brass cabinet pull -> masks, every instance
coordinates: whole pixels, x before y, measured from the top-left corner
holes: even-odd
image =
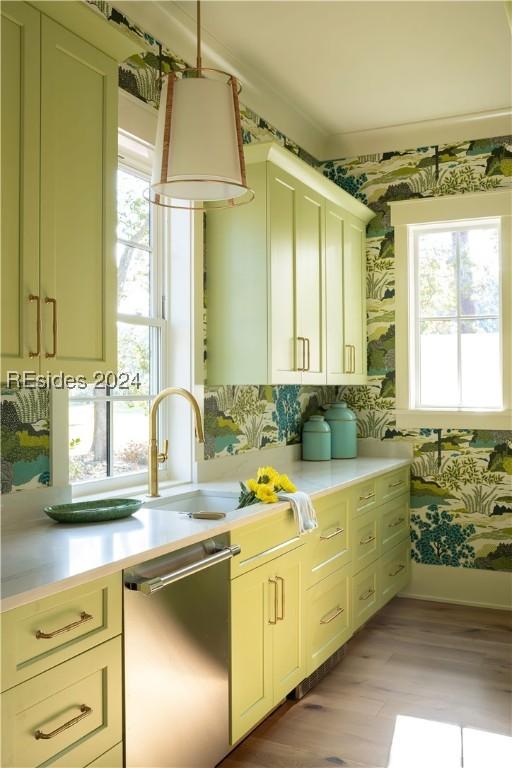
[[[359,495],[359,500],[362,501],[368,500],[374,497],[375,495],[375,491],[372,491],[367,494],[368,495],[360,496]]]
[[[80,619],[54,631],[49,633],[46,633],[41,630],[37,630],[35,637],[38,639],[50,639],[58,635],[71,630],[83,624],[84,623],[93,619],[93,616],[83,611],[80,614]]]
[[[44,739],[50,739],[54,737],[73,726],[93,712],[92,708],[84,704],[83,703],[80,707],[81,714],[73,718],[49,733],[44,733],[43,731],[37,730],[34,734],[35,740]]]
[[[274,586],[274,618],[269,618],[267,623],[274,625],[277,623],[278,616],[277,595],[277,580],[274,578],[269,578],[268,580],[270,584]]]
[[[310,361],[311,363],[310,356],[310,339],[307,337],[305,337],[305,345],[307,345],[307,363],[305,366],[305,370],[308,371],[310,370]]]
[[[351,369],[350,373],[355,373],[356,363],[356,350],[355,345],[350,345],[352,352],[352,356],[351,354],[352,360]]]
[[[32,358],[39,357],[41,350],[41,321],[40,300],[40,296],[33,294],[29,294],[28,298],[29,302],[36,302],[36,352],[29,352],[29,357]]]
[[[349,344],[345,344],[345,361],[346,373],[351,373],[351,345]],[[347,351],[348,353],[348,362],[347,359]]]
[[[301,336],[297,336],[297,342],[301,341],[302,343],[302,367],[297,366],[297,371],[305,371],[306,369],[305,356],[305,337]]]
[[[359,600],[366,600],[370,598],[375,592],[375,589],[368,589],[367,592],[359,596]]]
[[[335,531],[327,535],[321,535],[320,538],[321,541],[326,541],[344,533],[345,529],[337,527]]]
[[[344,612],[344,608],[337,606],[331,614],[327,614],[320,620],[320,624],[327,624],[334,620],[338,616],[342,613]]]
[[[403,484],[405,480],[401,479],[393,483],[388,484],[389,489],[390,488],[394,488],[399,486]]]
[[[401,564],[400,564],[395,571],[392,572],[388,574],[391,577],[393,577],[397,575],[403,570],[405,569],[405,566]]]
[[[277,575],[276,580],[281,583],[281,615],[277,615],[277,599],[276,602],[276,616],[277,620],[284,620],[285,616],[285,582],[283,578]],[[276,596],[277,594],[277,588],[276,590]]]
[[[55,298],[45,297],[45,304],[51,304],[53,308],[52,328],[53,338],[53,351],[50,353],[47,352],[45,355],[46,358],[55,358],[57,354],[57,301]]]
[[[365,545],[369,543],[370,543],[376,539],[376,536],[370,536],[365,539],[361,539],[359,543],[361,544],[359,545]]]
[[[404,517],[400,517],[392,523],[389,523],[388,526],[389,528],[393,528],[398,526],[402,524],[405,520],[405,518]]]

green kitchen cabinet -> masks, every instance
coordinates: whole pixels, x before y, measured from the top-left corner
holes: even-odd
[[[367,341],[366,337],[365,226],[363,222],[340,206],[328,201],[326,205],[326,281],[327,349],[326,361],[327,373],[327,384],[364,384],[366,380],[366,356]]]
[[[363,348],[366,318],[364,296],[361,292],[365,275],[363,250],[365,226],[372,216],[372,212],[300,159],[275,143],[263,143],[245,147],[248,182],[255,192],[255,200],[247,206],[209,214],[206,223],[206,269],[208,328],[207,380],[210,385],[231,384],[325,384],[329,381],[327,363],[329,349],[338,344],[344,363],[343,371],[334,370],[338,380],[340,372],[352,383],[362,383],[365,374]],[[342,314],[330,313],[326,301],[326,236],[334,237],[326,212],[333,202],[343,211],[347,224],[343,231],[341,271],[355,269],[358,274],[336,282],[334,277],[328,300],[342,306]],[[359,234],[358,262],[355,258],[356,230]],[[351,369],[359,372],[359,380],[348,374]],[[344,345],[352,345],[349,352],[344,351]]]
[[[231,743],[235,743],[247,733],[305,677],[305,647],[302,590],[302,576],[301,547],[232,580],[231,585]]]
[[[39,114],[40,14],[28,5],[18,2],[3,2],[1,8],[1,152],[2,162],[1,187],[1,379],[5,380],[7,370],[39,370],[39,357],[30,357],[37,352],[37,301],[29,298],[39,294],[39,189],[40,137]]]
[[[124,40],[118,46],[119,33],[97,18],[93,12],[81,3],[41,3],[36,7],[22,2],[3,2],[2,7],[2,158],[2,346],[1,379],[5,381],[7,371],[61,372],[91,378],[95,370],[115,370],[117,365],[116,339],[115,180],[117,161],[117,64],[112,56],[137,46]],[[75,29],[73,33],[50,17],[54,12],[60,19],[64,5],[65,17]],[[85,35],[96,34],[92,44],[74,33],[82,27]]]

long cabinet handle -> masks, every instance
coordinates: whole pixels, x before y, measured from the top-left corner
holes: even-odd
[[[321,535],[320,538],[321,541],[326,541],[331,539],[345,532],[345,528],[341,528],[337,527],[335,531],[327,535]]]
[[[45,304],[51,304],[53,308],[52,326],[53,340],[53,350],[50,354],[48,351],[45,355],[46,358],[55,358],[57,354],[57,301],[55,298],[45,297]]]
[[[332,612],[327,614],[320,620],[320,624],[328,624],[336,618],[342,613],[346,610],[338,605]]]
[[[40,730],[36,730],[33,737],[37,740],[44,739],[50,739],[54,737],[78,723],[93,712],[92,708],[84,704],[83,703],[80,707],[81,714],[71,719],[49,733],[45,733]]]
[[[305,366],[305,370],[308,371],[310,370],[311,357],[310,352],[310,339],[307,337],[305,337],[305,343],[307,346],[307,363]]]
[[[273,618],[268,618],[268,623],[273,625],[277,624],[278,616],[278,606],[277,601],[278,603],[277,592],[277,580],[274,578],[269,578],[268,581],[273,586],[274,590],[274,614]]]
[[[281,587],[281,614],[279,615],[276,613],[277,620],[284,620],[285,616],[285,582],[283,578],[277,575],[276,581],[280,583]]]
[[[50,639],[58,635],[69,631],[93,619],[92,615],[82,611],[80,614],[80,619],[51,632],[50,633],[46,633],[39,629],[36,631],[35,636],[38,639]]]
[[[401,479],[393,483],[388,484],[388,488],[393,488],[398,487],[404,483],[404,479]]]
[[[359,596],[359,600],[364,600],[362,601],[368,600],[374,593],[375,595],[375,589],[370,588],[367,592]]]
[[[370,543],[376,539],[376,536],[369,536],[365,539],[361,539],[359,543],[361,544],[359,545],[365,545],[369,543]]]
[[[405,566],[402,564],[400,564],[395,571],[392,572],[388,574],[391,577],[393,577],[397,575],[403,570],[405,569]]]
[[[389,523],[388,526],[388,528],[393,528],[398,526],[402,524],[405,520],[404,516],[403,517],[397,518],[393,523]]]
[[[29,357],[32,358],[39,357],[41,350],[41,317],[40,300],[40,296],[33,294],[29,294],[28,298],[29,302],[36,302],[36,352],[29,352]]]
[[[306,369],[306,341],[305,337],[301,336],[297,336],[297,342],[302,342],[302,367],[297,366],[297,371],[305,371]]]
[[[368,500],[374,497],[375,497],[375,491],[371,491],[367,494],[362,496],[359,496],[359,501],[363,501]]]
[[[351,344],[345,344],[345,348],[348,352],[348,358],[347,369],[346,373],[355,373],[356,363],[356,350],[355,345]]]

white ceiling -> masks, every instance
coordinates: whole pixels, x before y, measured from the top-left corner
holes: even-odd
[[[212,65],[225,67],[239,76],[245,88],[241,100],[320,159],[360,152],[380,151],[512,132],[510,117],[512,82],[512,37],[504,2],[482,1],[382,2],[305,0],[210,0],[202,3],[202,23],[205,60]],[[193,60],[195,13],[195,1],[119,2],[114,4],[189,61]]]

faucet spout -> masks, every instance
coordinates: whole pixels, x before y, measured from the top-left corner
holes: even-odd
[[[197,439],[199,443],[204,443],[204,434],[201,414],[198,402],[192,394],[186,389],[177,387],[168,387],[160,392],[154,399],[150,407],[149,420],[149,451],[148,455],[149,477],[149,497],[160,497],[158,490],[158,463],[164,462],[167,458],[167,442],[163,453],[158,453],[157,426],[157,416],[160,403],[166,398],[171,395],[177,395],[186,399],[192,407],[195,421],[195,431]]]

